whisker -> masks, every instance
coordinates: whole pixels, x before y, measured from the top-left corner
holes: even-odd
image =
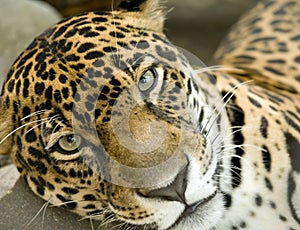
[[[38,127],[46,123],[49,124],[51,123],[49,122],[54,122],[54,120],[58,119],[57,116],[59,116],[60,115],[56,115],[52,117],[48,120],[49,119],[48,118],[44,118],[47,119],[47,120],[42,122],[42,123],[39,124],[34,126],[28,130],[27,130],[25,134],[29,133],[29,132]],[[57,118],[53,119],[55,117]]]
[[[240,148],[244,150],[245,150],[244,147],[249,147],[262,151],[266,152],[266,150],[256,145],[250,144],[245,144],[237,145],[231,144],[233,145],[227,144],[229,145],[225,145],[221,146],[223,147],[227,150],[238,148]]]
[[[218,108],[219,110],[219,105],[221,105],[220,111],[218,113],[211,124],[209,129],[208,130],[206,134],[206,138],[208,136],[213,126],[213,125],[217,119],[220,115],[223,110],[229,102],[231,99],[235,94],[237,90],[238,89],[243,86],[253,81],[252,80],[244,82],[243,82],[237,85],[228,91],[218,103],[214,110],[212,112],[206,124],[201,131],[202,133],[204,129],[206,129],[214,113]],[[228,99],[227,99],[224,104],[223,101],[228,95],[230,95]]]
[[[31,117],[35,116],[40,115],[46,112],[46,111],[47,110],[40,110],[35,112],[34,112],[22,118],[21,121],[22,121]],[[47,111],[48,112],[50,113],[52,111]]]
[[[67,204],[76,203],[81,201],[79,200],[71,200],[73,201],[69,201],[53,204],[51,204],[50,207],[60,207]],[[85,200],[80,200],[83,201]]]
[[[50,203],[50,198],[47,202],[45,207],[43,211],[42,218],[42,229],[44,229],[44,225],[46,212],[47,208],[48,207]]]
[[[25,132],[25,134],[29,133],[30,132],[34,129],[48,122],[49,121],[43,121],[43,122],[34,126]]]
[[[56,125],[52,131],[52,135],[60,125],[61,123],[62,125],[63,121],[59,121]]]
[[[19,127],[15,129],[8,134],[0,141],[0,145],[10,136],[19,130],[25,127],[35,123],[43,121],[49,119],[47,118],[42,118],[44,119],[40,119],[38,120],[32,121],[23,125],[22,125]]]
[[[43,204],[43,205],[36,214],[26,225],[24,229],[27,229],[39,215],[43,210],[47,208],[50,202],[50,198],[48,201]]]
[[[114,0],[112,0],[111,5],[112,16],[113,22],[114,31],[115,45],[117,51],[117,55],[119,55],[119,50],[118,46],[117,35],[116,24],[114,14]],[[115,63],[116,63],[116,60],[114,55],[112,55],[113,58]],[[120,58],[118,62],[118,66],[120,66]]]
[[[222,70],[240,70],[237,68],[221,65],[214,65],[216,66],[203,67],[199,69],[193,70],[196,72],[194,73],[200,74],[202,73],[215,71]]]
[[[90,220],[91,230],[94,230],[93,221],[91,217],[88,219]]]

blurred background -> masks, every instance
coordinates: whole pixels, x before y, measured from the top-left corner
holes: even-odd
[[[31,41],[36,36],[49,26],[53,24],[61,19],[81,12],[95,10],[105,11],[116,7],[120,0],[28,0],[0,0],[0,86],[9,68],[18,55]],[[163,0],[169,11],[168,18],[166,22],[166,33],[171,41],[176,45],[186,49],[193,53],[206,63],[208,62],[220,41],[225,35],[229,28],[238,18],[241,14],[255,4],[256,0],[171,0],[167,1]]]

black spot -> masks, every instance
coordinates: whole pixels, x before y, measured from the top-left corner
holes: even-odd
[[[85,102],[85,106],[88,111],[92,111],[94,108],[94,104],[93,104],[89,102]]]
[[[36,189],[37,193],[39,193],[42,197],[44,194],[44,186],[41,182],[41,180],[37,180],[36,178],[30,177],[30,180],[36,185]]]
[[[83,207],[85,209],[96,209],[96,206],[92,204],[89,204]]]
[[[276,209],[277,208],[276,204],[272,201],[270,201],[270,205],[272,209]]]
[[[55,90],[54,94],[54,98],[57,103],[61,103],[62,101],[62,97],[60,91],[61,90]]]
[[[129,11],[140,11],[140,6],[147,0],[132,0],[130,1],[124,0],[119,3],[118,8],[121,9]]]
[[[46,54],[44,52],[40,52],[36,57],[35,60],[37,63],[41,63],[45,61],[46,57]]]
[[[149,43],[145,40],[141,40],[137,42],[133,41],[131,41],[130,44],[136,48],[141,49],[146,49],[150,47]]]
[[[79,48],[76,50],[80,53],[83,53],[89,50],[90,49],[94,48],[96,46],[92,43],[84,43],[82,44],[81,44]]]
[[[77,31],[78,30],[75,29],[71,30],[66,33],[65,33],[64,37],[67,38],[73,37],[76,33]]]
[[[64,187],[63,186],[62,191],[68,194],[74,195],[78,193],[79,192],[78,189],[76,189],[68,187]]]
[[[106,47],[105,48],[104,46],[103,51],[108,53],[112,52],[116,52],[117,50],[117,48],[110,46]]]
[[[266,170],[269,172],[270,172],[271,168],[271,155],[268,148],[264,145],[262,147],[262,161]]]
[[[99,51],[92,51],[88,53],[83,57],[88,60],[89,60],[103,57],[104,55],[105,54]]]
[[[15,83],[15,80],[13,79],[11,80],[10,80],[7,86],[7,90],[10,92],[13,92]]]
[[[27,64],[25,68],[22,76],[24,77],[22,78],[25,78],[29,76],[29,72],[33,64],[32,63],[31,61],[29,64]]]
[[[297,35],[291,38],[291,41],[300,41],[300,34],[298,35]]]
[[[114,31],[113,31],[109,33],[110,35],[111,36],[117,38],[125,38],[125,35],[122,33]]]
[[[56,190],[55,189],[54,185],[48,182],[47,181],[47,185],[46,183],[48,189],[52,191]]]
[[[244,119],[245,115],[244,117],[243,109],[236,104],[235,101],[235,96],[231,94],[226,92],[222,92],[224,100],[224,102],[228,101],[229,100],[228,105],[226,108],[229,118],[231,124],[233,128],[232,127],[233,139],[234,144],[238,146],[243,145],[244,141],[244,138],[240,129],[236,127],[241,127],[245,125]],[[241,159],[238,157],[232,157],[231,162],[231,167],[232,187],[235,188],[239,186],[241,182],[242,178],[241,177]],[[243,148],[236,148],[235,151],[238,156],[243,156],[244,152]],[[236,109],[231,109],[234,108]]]
[[[80,60],[80,57],[75,55],[76,54],[72,54],[65,57],[65,58],[67,62],[75,62]]]
[[[173,61],[173,62],[177,60],[176,55],[173,51],[166,48],[164,49],[160,46],[157,45],[156,47],[156,51],[159,56],[169,61]]]
[[[65,207],[69,209],[75,209],[77,207],[77,203],[74,201],[70,200],[59,194],[57,194],[56,197],[63,202]]]
[[[296,185],[298,182],[298,180],[296,184],[296,182],[292,172],[290,172],[288,180],[288,199],[289,207],[290,207],[293,218],[300,224],[300,218],[297,214],[298,207],[294,207],[294,205],[292,201],[292,199],[296,189]]]
[[[97,26],[95,29],[99,31],[105,31],[107,28],[103,26]]]
[[[260,131],[261,135],[265,138],[269,137],[268,136],[268,121],[263,115],[261,118]]]
[[[108,21],[107,18],[103,17],[94,17],[93,19],[92,17],[92,22],[96,23],[103,22],[107,22]]]
[[[283,114],[285,119],[290,126],[294,128],[297,132],[300,132],[300,128],[290,117],[285,114]]]
[[[273,191],[273,186],[270,180],[266,177],[265,177],[264,181],[265,179],[265,184],[267,188],[271,191]]]
[[[95,196],[91,194],[86,194],[88,195],[84,195],[83,198],[85,200],[91,201],[95,201],[96,199],[96,197]]]
[[[52,100],[52,94],[53,90],[52,86],[48,86],[45,92],[45,98],[49,100]]]
[[[257,206],[261,206],[262,204],[262,197],[261,196],[257,194],[255,198],[255,203]]]
[[[268,37],[261,37],[253,40],[249,43],[265,42],[272,41],[272,40],[276,40],[278,38],[274,36],[270,36]]]
[[[300,56],[299,56],[295,58],[295,62],[300,63]]]
[[[66,26],[62,26],[54,33],[53,38],[53,40],[60,36],[66,31],[68,27]]]
[[[262,107],[260,103],[256,100],[249,96],[248,97],[249,101],[255,106],[258,108],[261,108]]]
[[[24,81],[23,86],[23,97],[26,98],[29,96],[29,91],[28,90],[30,83],[29,79],[26,78]]]
[[[240,55],[235,58],[239,59],[243,59],[249,61],[253,61],[256,59],[254,57],[246,55]]]
[[[23,111],[23,118],[29,115],[31,112],[30,108],[26,106],[24,106]]]
[[[59,80],[62,84],[65,84],[68,78],[65,76],[67,75],[61,74],[60,73]]]
[[[85,64],[81,63],[77,63],[79,64],[71,65],[70,66],[71,68],[78,72],[82,69],[86,68],[85,67]]]
[[[288,9],[288,8],[293,6],[297,3],[295,2],[288,2],[286,3],[279,8],[279,10],[275,11],[274,14],[277,15],[284,15],[288,12],[290,12],[285,10]]]
[[[279,71],[280,70],[277,70],[271,67],[266,66],[263,68],[267,71],[279,76],[285,76],[285,74],[284,73]]]
[[[43,155],[43,153],[39,150],[31,146],[28,148],[28,150],[29,154],[37,159],[41,159]]]
[[[41,83],[37,82],[35,85],[35,93],[38,95],[42,95],[45,89],[45,85],[42,81]]]
[[[38,50],[39,49],[35,49],[31,51],[23,57],[25,58],[23,59],[27,60],[31,59],[33,56]],[[30,47],[32,45],[35,46],[36,44],[35,42],[31,43]],[[28,47],[29,50],[31,48],[29,47]]]
[[[290,157],[290,159],[293,170],[297,171],[299,174],[300,170],[300,151],[300,146],[299,139],[298,139],[291,134],[292,133],[287,132],[285,133],[284,133],[286,141],[287,150]]]
[[[281,215],[279,215],[280,220],[283,220],[281,221],[286,222],[287,220],[287,218],[285,216]]]
[[[89,31],[85,33],[84,36],[85,37],[95,37],[99,36],[99,33],[94,31]]]
[[[69,97],[69,89],[66,87],[65,86],[62,90],[63,98],[66,99]]]
[[[60,175],[66,177],[68,177],[68,173],[67,175],[66,171],[55,165],[53,167],[56,172]]]
[[[76,171],[72,168],[69,170],[69,173],[70,177],[75,178],[77,175]]]
[[[67,73],[69,72],[67,67],[64,65],[60,63],[58,65],[59,69],[60,69]]]
[[[284,64],[287,62],[283,59],[270,59],[272,60],[268,60],[267,62],[273,64]]]
[[[31,143],[37,140],[36,134],[34,130],[32,129],[31,128],[29,132],[26,132],[25,138],[27,142]]]
[[[232,198],[231,195],[227,194],[225,194],[223,195],[225,204],[224,204],[226,208],[232,207],[231,206],[232,202]]]

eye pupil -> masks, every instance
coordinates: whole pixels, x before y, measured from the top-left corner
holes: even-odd
[[[74,135],[70,135],[66,136],[66,141],[71,144],[72,143],[76,142],[76,139]]]

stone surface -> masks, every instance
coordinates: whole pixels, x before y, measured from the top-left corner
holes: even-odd
[[[0,70],[0,87],[6,75],[8,70],[21,51],[40,33],[45,29],[62,18],[56,10],[46,3],[40,1],[30,0],[0,0]]]
[[[12,191],[5,196],[0,201],[0,229],[4,230],[8,230],[12,229],[17,230],[21,230],[25,229],[30,230],[54,230],[52,229],[61,230],[70,229],[74,230],[95,229],[108,230],[112,228],[109,226],[98,228],[100,223],[96,221],[84,220],[80,220],[80,217],[62,208],[52,207],[31,192],[22,179],[19,179],[15,185]]]
[[[0,190],[0,201],[1,199],[1,198],[10,193],[16,182],[19,178],[19,174],[16,169],[14,165],[11,164],[4,167],[0,168],[0,183],[1,181]]]

